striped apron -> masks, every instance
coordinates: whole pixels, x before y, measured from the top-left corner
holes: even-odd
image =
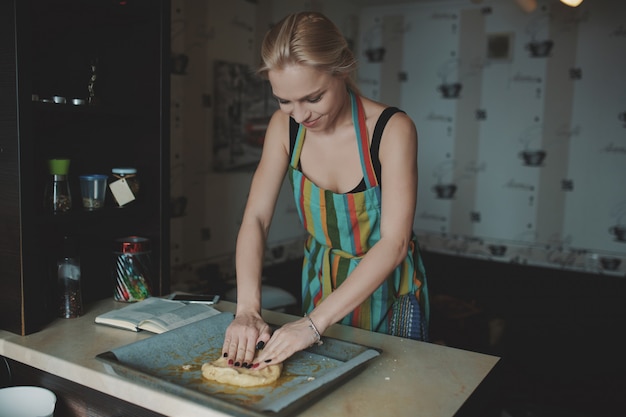
[[[381,200],[381,190],[372,164],[363,108],[360,99],[351,92],[352,114],[366,187],[365,191],[353,193],[339,194],[318,187],[299,170],[298,166],[306,129],[300,124],[288,171],[299,216],[308,236],[305,242],[302,276],[302,299],[304,312],[309,313],[348,277],[371,247],[380,240]],[[343,319],[339,323],[378,332],[394,334],[392,326],[397,324],[393,312],[399,303],[394,303],[405,295],[414,295],[420,310],[416,312],[421,323],[414,323],[420,330],[408,337],[425,340],[428,309],[426,281],[416,238],[414,233],[408,251],[403,261],[369,298]],[[400,325],[410,325],[410,319]]]

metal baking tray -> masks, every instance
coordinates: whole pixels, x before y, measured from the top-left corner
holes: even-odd
[[[311,347],[295,354],[284,362],[283,371],[278,381],[271,385],[249,388],[240,388],[203,379],[201,373],[201,364],[217,359],[221,353],[224,332],[234,317],[230,312],[221,314],[124,346],[97,355],[98,359],[104,362],[108,371],[134,381],[187,399],[205,406],[239,416],[253,416],[266,415],[285,416],[312,403],[328,390],[360,371],[367,362],[381,354],[380,350],[325,336],[323,345]]]

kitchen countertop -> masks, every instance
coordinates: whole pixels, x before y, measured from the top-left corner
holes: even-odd
[[[347,326],[333,325],[324,335],[380,349],[383,353],[374,359],[359,373],[303,410],[299,415],[305,417],[380,416],[383,410],[385,415],[414,416],[419,409],[419,415],[449,417],[456,413],[499,361],[498,357],[365,331]],[[196,416],[222,416],[226,414],[107,372],[103,362],[95,358],[100,353],[150,337],[152,333],[123,330],[93,323],[97,315],[126,305],[109,299],[87,306],[84,316],[73,319],[57,319],[37,333],[23,337],[0,329],[0,355],[159,413],[175,417]],[[289,321],[293,316],[264,310],[264,317],[268,322],[279,325]],[[220,310],[234,312],[235,304],[222,301],[215,306]]]

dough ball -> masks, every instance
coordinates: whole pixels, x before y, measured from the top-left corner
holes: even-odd
[[[252,387],[271,384],[278,379],[282,371],[282,363],[268,366],[260,370],[229,366],[227,358],[222,357],[212,362],[206,363],[202,365],[202,375],[205,379],[235,386],[242,387]]]

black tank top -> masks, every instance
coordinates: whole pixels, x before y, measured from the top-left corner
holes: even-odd
[[[382,183],[381,166],[379,158],[379,149],[383,131],[388,121],[393,114],[403,111],[395,107],[387,107],[381,114],[375,126],[370,147],[370,151],[375,174],[382,188]],[[294,150],[299,124],[292,118],[290,118],[290,149],[289,158],[290,160]],[[352,190],[348,193],[355,193],[364,191],[366,188],[365,179],[363,178],[359,184]],[[298,167],[300,170],[300,162],[298,162]]]

